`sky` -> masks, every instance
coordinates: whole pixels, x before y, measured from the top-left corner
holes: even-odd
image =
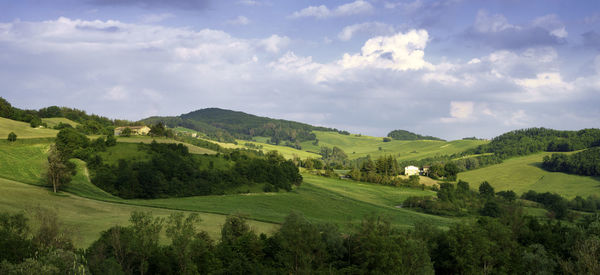
[[[111,118],[137,120],[150,116],[178,115],[203,108],[215,107],[341,129],[366,135],[385,136],[390,130],[399,129],[450,139],[467,137],[490,138],[515,129],[541,127],[569,130],[600,127],[600,1],[566,0],[355,0],[332,1],[218,0],[0,0],[0,95],[18,108],[35,109],[55,105],[75,108]]]

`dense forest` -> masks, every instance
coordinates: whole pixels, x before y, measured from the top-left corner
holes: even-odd
[[[387,134],[387,137],[389,137],[395,140],[435,140],[444,141],[443,139],[431,136],[424,136],[404,130],[393,130]]]
[[[0,253],[0,274],[320,274],[600,274],[600,224],[598,215],[589,215],[579,221],[575,226],[558,221],[543,221],[524,215],[522,210],[514,205],[509,205],[495,217],[482,216],[471,222],[453,223],[446,231],[425,223],[418,223],[411,229],[394,228],[386,218],[373,215],[366,217],[347,232],[341,232],[336,225],[312,223],[296,212],[287,216],[279,229],[269,235],[255,233],[241,216],[230,216],[224,221],[218,241],[211,239],[206,232],[197,230],[195,225],[201,222],[197,214],[174,213],[167,218],[153,217],[150,213],[132,212],[129,226],[115,226],[103,232],[91,246],[84,250],[74,249],[68,228],[60,223],[57,215],[49,211],[37,213],[32,222],[23,214],[0,213],[0,250],[11,253]]]
[[[568,155],[566,154],[555,153],[550,156],[545,156],[543,160],[542,167],[547,170],[551,171],[568,173],[589,176],[600,176],[600,147],[595,147],[583,151]]]
[[[252,137],[261,136],[270,137],[270,142],[278,145],[286,140],[293,143],[310,140],[315,140],[316,136],[312,132],[313,130],[332,131],[338,130],[322,127],[317,127],[302,123],[292,121],[275,119],[257,116],[240,112],[215,108],[206,108],[175,117],[150,117],[141,121],[150,125],[161,121],[170,127],[176,127],[180,126],[196,130],[202,132],[212,139],[229,142],[233,142],[235,138],[240,139],[251,140]]]

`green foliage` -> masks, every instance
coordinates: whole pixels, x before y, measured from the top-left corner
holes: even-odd
[[[13,142],[17,140],[17,136],[14,132],[10,132],[8,135],[7,141],[8,140],[9,142]]]
[[[548,171],[559,172],[563,172],[573,174],[591,176],[600,176],[600,147],[594,147],[571,155],[561,154],[553,154],[550,156],[545,156],[543,159],[542,167]]]
[[[434,140],[443,141],[445,140],[436,137],[430,136],[424,136],[417,134],[404,130],[394,130],[387,134],[389,135],[386,136],[397,140]]]
[[[568,211],[568,201],[559,195],[548,192],[542,193],[538,193],[532,190],[531,190],[521,196],[522,200],[523,199],[534,201],[542,204],[547,210],[551,212],[554,217],[558,219],[563,219],[567,217]]]
[[[527,129],[517,130],[506,133],[494,138],[491,142],[468,151],[469,154],[492,153],[504,159],[513,156],[523,156],[542,151],[562,151],[562,152],[579,150],[591,147],[597,145],[600,140],[600,129],[585,129],[577,131],[562,131],[543,128],[529,128]]]
[[[93,172],[92,181],[104,190],[112,194],[125,198],[152,198],[172,196],[184,196],[222,194],[228,189],[243,185],[268,184],[274,192],[280,189],[291,190],[293,185],[299,185],[302,179],[297,168],[292,161],[287,161],[275,152],[264,157],[252,155],[248,153],[243,154],[239,151],[234,151],[224,157],[234,162],[233,167],[222,169],[212,169],[209,164],[208,169],[201,169],[203,159],[189,153],[187,147],[181,144],[161,144],[155,142],[149,145],[139,144],[137,151],[147,151],[147,156],[137,160],[119,159],[117,164],[104,164],[102,158],[89,164]]]
[[[119,135],[119,136],[124,137],[130,137],[132,133],[132,132],[131,128],[127,127],[122,130],[122,131]],[[163,129],[164,131],[164,128]]]
[[[485,198],[490,198],[494,197],[495,193],[494,188],[486,181],[485,181],[481,183],[478,190],[479,190],[480,197],[481,196]]]

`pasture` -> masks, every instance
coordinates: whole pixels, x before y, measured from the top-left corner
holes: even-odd
[[[190,153],[195,154],[216,154],[216,152],[212,150],[205,148],[186,143],[175,140],[162,137],[137,136],[136,136],[129,137],[116,137],[118,142],[129,143],[150,143],[154,140],[159,143],[171,143],[182,144],[188,147]]]
[[[56,126],[60,123],[68,124],[75,128],[75,127],[79,125],[80,124],[76,122],[66,118],[60,117],[57,117],[53,118],[42,118],[42,122],[46,123],[49,128],[52,128]]]
[[[0,117],[0,137],[2,140],[6,140],[10,132],[14,132],[17,136],[17,140],[19,139],[42,138],[55,137],[58,132],[57,130],[46,128],[41,127],[35,128],[30,127],[29,123],[22,122],[4,118]]]
[[[33,209],[37,207],[53,210],[57,212],[60,220],[66,227],[74,232],[72,236],[77,248],[86,248],[99,237],[101,232],[115,225],[128,225],[130,213],[134,211],[152,212],[154,216],[165,217],[177,211],[157,208],[105,202],[81,197],[66,193],[55,194],[49,189],[38,187],[0,178],[0,211],[13,213],[24,212],[31,218]],[[220,231],[226,217],[225,215],[206,213],[198,213],[202,220],[197,226],[199,229],[207,231],[212,238],[216,240],[220,237]],[[269,233],[278,228],[276,224],[248,220],[250,226],[259,233]],[[163,235],[161,241],[166,242]]]
[[[518,157],[505,160],[503,163],[461,173],[458,174],[458,178],[468,182],[475,188],[483,181],[488,181],[497,191],[508,190],[513,190],[519,195],[529,190],[533,190],[537,192],[550,192],[557,193],[570,199],[578,195],[584,197],[595,194],[600,196],[600,177],[594,177],[574,175],[558,172],[549,172],[541,168],[542,158],[547,155],[551,155],[551,153],[544,152],[522,157]]]
[[[331,147],[336,146],[342,149],[348,156],[351,159],[362,157],[369,155],[374,158],[386,155],[391,155],[395,157],[400,161],[405,160],[414,160],[441,155],[450,155],[455,153],[459,153],[467,149],[472,148],[488,142],[481,140],[458,140],[446,142],[442,141],[423,140],[407,141],[393,140],[389,142],[383,142],[383,138],[352,134],[348,135],[343,135],[336,132],[313,131],[319,140],[318,145],[314,145],[312,141],[301,142],[302,150],[318,153],[321,146]]]

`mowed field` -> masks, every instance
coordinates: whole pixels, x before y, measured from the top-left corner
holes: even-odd
[[[350,135],[343,135],[336,132],[332,132],[314,131],[319,141],[318,145],[314,145],[312,141],[301,142],[302,150],[314,152],[319,152],[321,146],[331,147],[336,146],[340,148],[347,154],[350,159],[353,159],[369,155],[375,158],[385,155],[391,155],[395,157],[399,160],[413,160],[436,156],[437,155],[449,155],[461,152],[467,149],[472,148],[488,142],[483,140],[472,140],[438,141],[423,140],[411,141],[405,141],[393,140],[389,142],[383,142],[383,137],[360,136],[352,134]]]
[[[533,190],[537,192],[551,192],[560,194],[568,198],[572,198],[578,195],[584,197],[595,194],[600,196],[600,177],[594,177],[573,175],[557,172],[549,172],[541,168],[542,158],[547,155],[551,155],[551,153],[544,152],[527,156],[514,158],[509,159],[500,164],[461,173],[458,174],[458,178],[470,183],[472,188],[476,188],[483,181],[488,181],[497,191],[506,190],[513,190],[519,195],[529,190]]]
[[[159,143],[172,143],[183,144],[188,147],[190,153],[195,154],[216,154],[216,152],[212,150],[206,148],[200,147],[190,144],[171,139],[159,137],[139,136],[132,136],[130,137],[117,137],[117,142],[132,143],[150,143],[154,140]]]
[[[40,138],[55,137],[58,132],[57,130],[45,128],[32,128],[29,123],[22,122],[8,119],[0,117],[0,139],[5,140],[7,139],[9,133],[13,132],[17,135],[17,139]]]
[[[60,123],[68,124],[72,126],[73,127],[75,127],[79,125],[80,124],[76,122],[66,118],[58,117],[54,117],[56,118],[43,118],[42,121],[47,124],[48,128],[52,128]]]
[[[61,222],[65,224],[69,230],[74,230],[73,238],[76,246],[80,248],[87,248],[95,240],[99,238],[101,232],[115,225],[128,225],[131,212],[135,211],[152,212],[153,216],[164,217],[178,211],[149,207],[145,207],[115,203],[111,203],[85,198],[70,194],[64,193],[56,195],[49,189],[38,187],[0,178],[0,211],[14,213],[25,212],[30,218],[35,208],[39,207],[56,211]],[[226,216],[208,213],[198,213],[202,220],[197,226],[199,229],[207,231],[212,238],[218,240],[221,228]],[[249,220],[249,224],[256,232],[269,234],[274,231],[278,226],[274,224]]]

